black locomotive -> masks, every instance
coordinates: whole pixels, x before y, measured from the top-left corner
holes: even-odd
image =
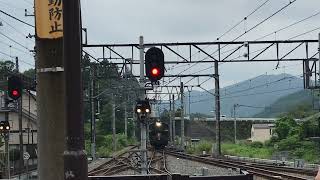
[[[168,124],[158,121],[154,122],[149,125],[149,138],[151,146],[152,146],[156,149],[162,149],[166,146],[168,145],[169,137],[169,128]]]

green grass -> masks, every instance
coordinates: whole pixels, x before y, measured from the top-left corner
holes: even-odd
[[[262,158],[266,159],[271,158],[273,151],[272,149],[264,147],[259,148],[250,146],[243,144],[234,144],[224,143],[226,144],[222,144],[222,153],[226,155],[240,156],[254,158]]]
[[[97,141],[97,152],[96,152],[98,157],[108,157],[112,155],[113,151],[112,135],[108,135],[104,136],[100,136],[99,139],[101,140]],[[129,145],[136,144],[136,141],[132,138],[126,138],[124,134],[116,134],[117,144],[116,142],[117,147],[116,147],[118,152]],[[91,154],[90,143],[90,141],[86,140],[86,150],[88,154]]]

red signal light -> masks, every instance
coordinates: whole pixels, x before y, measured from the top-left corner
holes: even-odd
[[[12,93],[13,96],[19,96],[19,94],[18,90],[13,90]]]
[[[152,68],[151,72],[152,76],[158,76],[160,72],[158,68]]]

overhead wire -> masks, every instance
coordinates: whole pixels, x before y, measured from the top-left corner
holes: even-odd
[[[257,41],[263,39],[281,31],[285,30],[293,26],[305,21],[310,19],[314,17],[319,15],[320,13],[320,11],[307,17],[295,22],[290,24],[275,31],[271,33],[264,35],[261,37],[254,40],[255,41]]]
[[[32,39],[26,38],[26,34],[23,33],[15,27],[3,19],[1,17],[0,20],[6,24],[11,28],[17,32],[19,34],[28,40],[34,42],[34,41],[30,40]]]
[[[300,89],[304,87],[300,86],[302,87],[297,86],[299,87],[292,87],[284,89],[277,90],[265,92],[258,93],[254,93],[242,95],[234,96],[230,96],[220,97],[220,99],[225,99],[239,97],[243,97],[257,95],[266,94],[278,92],[289,91],[287,90]],[[213,100],[207,98],[205,99],[199,100],[191,102],[189,103],[196,103],[208,101],[212,101]]]
[[[14,16],[7,13],[0,9],[0,13],[2,13],[11,18],[24,24],[31,27],[35,28],[35,26],[28,23]]]
[[[238,26],[243,22],[247,20],[248,18],[254,14],[260,9],[267,4],[270,0],[265,0],[264,2],[257,7],[251,12],[237,23],[230,28],[219,36],[219,37],[216,38],[217,42],[219,40],[230,32]],[[198,53],[200,53],[199,51],[191,55],[191,58]],[[204,47],[204,49],[210,46],[211,45],[208,45]],[[173,67],[175,66],[174,64]]]
[[[20,46],[29,51],[31,50],[27,47],[18,42],[12,38],[6,35],[0,31],[0,35],[4,36],[5,37],[16,44]]]
[[[298,0],[292,0],[294,1],[290,1],[289,3],[282,7],[280,9],[273,13],[269,16],[258,23],[256,24],[248,30],[243,33],[232,40],[232,42],[235,41],[244,35],[248,33],[262,24],[282,11],[288,7],[292,4]],[[189,69],[201,62],[209,58],[209,56],[206,56],[206,57],[199,61],[198,61],[190,66]],[[214,52],[210,54],[211,56],[217,52],[219,51],[218,50],[214,51]],[[226,47],[229,44],[225,45],[221,48],[220,49],[220,50]],[[182,71],[178,73],[178,75],[184,72],[186,71]]]

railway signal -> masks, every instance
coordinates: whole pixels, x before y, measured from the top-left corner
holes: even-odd
[[[13,99],[14,100],[16,100],[20,98],[22,93],[22,85],[23,85],[20,77],[16,76],[10,76],[8,79],[8,93],[9,97]]]
[[[152,82],[156,82],[161,79],[164,75],[165,68],[164,65],[164,54],[161,49],[155,47],[151,47],[146,53],[145,58],[145,63],[146,75],[149,79]]]
[[[150,101],[146,99],[144,100],[138,100],[135,108],[135,111],[138,116],[140,120],[144,120],[151,112],[151,107],[149,102]]]
[[[10,126],[8,121],[1,121],[0,124],[0,133],[4,133],[9,131],[10,130]]]

